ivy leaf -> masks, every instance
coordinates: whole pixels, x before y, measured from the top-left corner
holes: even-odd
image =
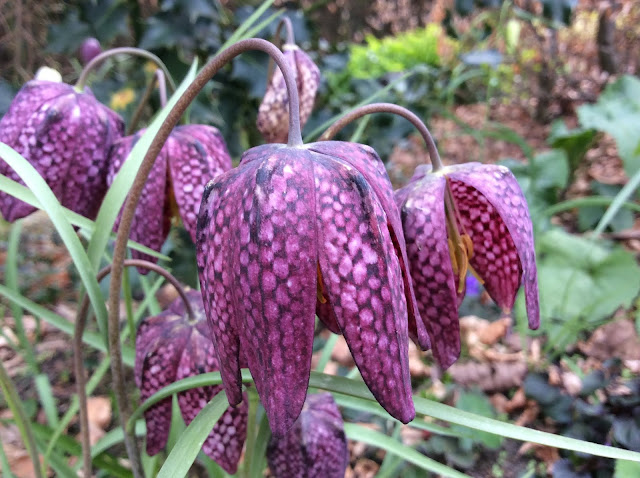
[[[584,128],[591,128],[608,133],[615,139],[620,156],[623,161],[626,173],[630,177],[640,169],[640,79],[626,74],[608,86],[594,105],[582,105],[577,111],[580,124]]]

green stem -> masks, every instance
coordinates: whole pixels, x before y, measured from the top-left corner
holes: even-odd
[[[254,460],[256,459],[255,452],[258,422],[257,424],[257,413],[260,401],[255,388],[250,388],[246,391],[249,397],[249,407],[247,429],[247,435],[243,467],[245,478],[250,478],[250,471]]]
[[[434,140],[429,130],[426,126],[415,114],[403,107],[389,103],[374,103],[362,106],[353,109],[340,118],[334,123],[323,133],[319,139],[321,141],[331,140],[338,132],[352,122],[366,115],[377,113],[389,113],[398,115],[410,121],[416,128],[423,138],[425,142],[433,168],[433,173],[443,168],[443,165]]]
[[[158,69],[155,72],[153,77],[147,86],[134,113],[133,113],[131,121],[126,134],[130,135],[134,133],[137,125],[144,110],[144,108],[148,103],[157,83],[159,91],[161,108],[164,108],[167,102],[166,81],[166,77],[162,70]]]
[[[78,91],[84,91],[89,75],[93,69],[105,60],[113,56],[120,54],[125,54],[139,56],[152,61],[161,69],[166,76],[172,90],[175,90],[175,84],[166,66],[159,57],[143,49],[132,47],[122,47],[108,50],[98,55],[85,65],[75,85],[75,89]]]
[[[4,367],[4,364],[0,362],[0,386],[6,402],[13,415],[14,420],[18,428],[24,444],[33,464],[34,472],[36,478],[42,478],[44,474],[39,459],[35,439],[29,422],[23,409],[21,400],[9,375]]]

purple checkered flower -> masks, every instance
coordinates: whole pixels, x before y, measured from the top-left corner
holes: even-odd
[[[293,147],[277,144],[265,145],[251,149],[244,154],[238,167],[217,177],[207,185],[198,219],[197,258],[205,305],[222,367],[221,374],[231,404],[241,401],[240,356],[245,356],[275,435],[281,436],[293,425],[304,404],[309,380],[316,313],[331,331],[343,334],[365,382],[381,405],[392,415],[403,422],[411,421],[415,416],[408,364],[408,335],[425,348],[430,344],[419,314],[409,275],[402,228],[389,179],[383,164],[371,148],[359,144],[327,141]]]
[[[535,330],[539,325],[539,313],[537,273],[531,220],[525,198],[513,174],[504,166],[469,163],[464,165],[450,166],[433,173],[430,166],[419,166],[409,184],[396,192],[396,201],[401,212],[412,278],[421,315],[429,332],[435,357],[443,368],[447,368],[458,358],[460,351],[460,338],[458,316],[458,306],[464,295],[467,271],[471,271],[480,279],[488,293],[504,311],[512,309],[519,287],[524,284],[529,327]]]
[[[267,457],[271,473],[277,478],[343,478],[348,464],[349,456],[343,421],[339,410],[330,392],[307,396],[302,412],[291,429],[282,437],[271,436],[267,450]]]
[[[177,209],[185,227],[195,242],[197,216],[205,186],[208,181],[231,168],[231,159],[222,135],[215,127],[202,125],[177,126],[172,132],[156,160],[148,178],[138,205],[132,227],[130,238],[157,251],[160,250],[169,232],[172,214],[177,202]],[[127,157],[143,133],[142,131],[132,136],[125,137],[115,143],[111,152],[110,168],[108,176],[108,184],[112,183]],[[132,257],[156,262],[158,260],[138,251],[132,251]],[[148,271],[140,269],[141,274]],[[119,217],[115,227],[119,225]]]
[[[257,128],[268,143],[287,143],[289,122],[288,111],[288,105],[289,101],[284,79],[280,69],[276,67],[275,71],[267,86],[266,93],[260,106],[257,118]],[[298,91],[300,108],[300,124],[302,128],[308,119],[312,111],[316,94],[320,80],[320,71],[307,54],[294,44],[286,43],[283,47],[284,56],[289,63],[295,76]]]
[[[177,299],[159,315],[144,319],[139,326],[136,339],[135,379],[143,402],[162,388],[178,380],[203,373],[219,371],[219,363],[212,343],[209,326],[206,320],[201,294],[197,291],[188,291],[187,296],[194,314],[193,321],[188,317],[182,297]],[[239,406],[228,408],[209,434],[202,447],[203,451],[230,474],[235,474],[246,436],[248,408],[246,394]],[[148,455],[156,455],[166,444],[171,423],[172,401],[170,396],[151,407],[145,412],[147,434],[146,447]],[[178,393],[178,403],[183,418],[188,425],[202,409],[222,389],[222,385],[190,389]]]
[[[97,101],[90,91],[78,92],[70,85],[59,82],[32,80],[25,84],[14,99],[8,111],[0,121],[0,141],[13,148],[28,160],[45,180],[63,206],[91,219],[95,218],[107,188],[106,178],[109,147],[123,134],[124,123],[118,115]],[[7,221],[12,222],[35,212],[35,208],[5,193],[0,193],[0,211]],[[4,161],[0,161],[0,174],[21,183],[18,176]]]

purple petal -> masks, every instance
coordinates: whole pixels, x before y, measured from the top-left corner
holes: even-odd
[[[168,209],[167,186],[167,162],[166,149],[163,148],[157,158],[151,170],[136,209],[129,239],[140,243],[156,251],[160,251],[170,229],[170,218]],[[111,154],[109,174],[107,180],[111,184],[141,135],[142,131],[135,135],[122,138],[114,144]],[[158,259],[138,251],[132,250],[132,258],[156,262]],[[119,227],[121,212],[114,225],[114,231]],[[148,270],[140,268],[137,270],[142,274],[147,274]]]
[[[399,212],[394,198],[393,189],[386,168],[375,151],[371,147],[355,143],[332,141],[314,143],[309,146],[311,150],[337,158],[358,170],[365,178],[376,194],[387,217],[389,231],[398,257],[400,262],[408,310],[409,335],[412,339],[421,349],[426,350],[430,347],[429,338],[419,312],[408,268],[408,261],[403,230]]]
[[[260,132],[268,143],[286,143],[288,136],[288,127],[289,123],[288,112],[288,95],[285,83],[284,78],[279,68],[275,65],[273,75],[267,86],[266,92],[262,102],[259,107],[257,118],[257,127]],[[297,72],[295,66],[294,51],[284,51],[284,57],[292,69],[297,81]]]
[[[343,430],[344,426],[340,413],[330,393],[323,393],[315,395],[309,395],[299,419],[295,423],[292,429],[282,438],[272,437],[267,448],[267,457],[271,473],[277,478],[340,478],[344,477],[349,457],[346,437]]]
[[[408,329],[406,304],[401,270],[387,226],[387,218],[373,190],[364,177],[352,168],[318,154],[315,159],[316,206],[320,267],[324,283],[323,287],[364,381],[378,401],[391,415],[406,423],[415,417],[408,364]]]
[[[243,402],[237,407],[229,407],[214,426],[203,445],[203,451],[229,473],[234,474],[237,469],[246,436],[248,409],[248,398],[245,392]],[[187,347],[183,351],[176,378],[178,380],[202,373],[218,371],[219,365],[211,338],[194,329]],[[178,401],[182,416],[188,426],[206,404],[222,390],[223,386],[208,386],[189,390],[178,393]],[[202,312],[202,301],[200,300],[199,308]]]
[[[521,282],[522,270],[516,247],[505,225],[496,210],[478,190],[459,181],[451,180],[451,190],[456,202],[464,228],[471,238],[473,243],[473,254],[469,263],[484,281],[484,286],[489,294],[501,308],[508,312],[513,306]]]
[[[537,275],[533,237],[533,230],[526,200],[514,176],[506,167],[494,165],[486,165],[478,163],[470,163],[463,165],[451,167],[448,176],[453,180],[460,181],[478,190],[495,209],[509,232],[519,256],[525,290],[526,305],[530,328],[535,329],[539,327],[539,305]]]
[[[333,308],[326,298],[323,304],[319,299],[316,304],[316,313],[318,317],[322,322],[332,333],[337,334],[341,334],[341,330],[334,313]]]
[[[313,171],[309,153],[300,149],[274,149],[275,153],[265,155],[262,160],[249,163],[259,165],[255,175],[255,193],[243,201],[244,220],[240,226],[239,289],[241,301],[244,305],[242,344],[255,384],[275,435],[281,435],[289,429],[300,413],[307,391],[312,355],[317,279],[317,249],[315,225],[313,221],[315,213]],[[239,204],[233,204],[235,211]]]
[[[172,326],[164,328],[163,333],[159,334],[152,346],[144,347],[141,342],[142,336],[138,335],[136,342],[136,363],[135,370],[140,374],[136,378],[136,382],[140,384],[140,399],[142,403],[160,389],[175,381],[178,367],[179,359],[191,333],[191,329],[187,327],[180,327],[178,321]],[[171,396],[150,407],[144,414],[147,427],[147,454],[152,455],[158,453],[165,446],[168,436],[171,420]],[[164,314],[175,316],[171,311]],[[137,352],[144,349],[144,353]]]
[[[442,175],[429,175],[417,182],[413,182],[397,192],[398,199],[407,198],[399,205],[403,222],[411,273],[421,316],[428,330],[435,358],[444,369],[448,368],[460,355],[460,334],[458,318],[458,301],[456,284],[448,246],[444,203],[445,179]]]
[[[293,51],[296,70],[296,80],[299,96],[300,118],[300,125],[302,129],[310,116],[314,105],[316,94],[320,81],[320,70],[306,53],[292,45],[288,46],[295,47]]]
[[[200,281],[206,313],[209,320],[214,345],[221,364],[221,375],[230,405],[236,405],[242,401],[240,366],[240,343],[238,327],[241,323],[244,310],[236,281],[240,265],[239,259],[240,222],[251,206],[255,179],[255,165],[241,165],[236,168],[219,176],[207,185],[203,196],[198,218],[196,249]]]
[[[121,136],[124,125],[117,116],[97,101],[90,92],[78,93],[69,85],[55,82],[33,81],[26,84],[15,98],[10,109],[0,122],[0,140],[12,147],[26,158],[44,178],[62,205],[86,217],[94,219],[106,190],[106,180],[108,151],[113,141]],[[34,208],[5,194],[0,192],[0,209],[7,220],[12,221],[33,212]],[[0,162],[0,173],[20,182],[18,177],[4,162]]]
[[[174,195],[185,227],[195,242],[196,236],[197,215],[206,183],[232,167],[230,156],[223,138],[216,128],[203,125],[188,125],[175,127],[165,146],[168,158]]]

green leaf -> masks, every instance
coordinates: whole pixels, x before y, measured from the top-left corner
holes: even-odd
[[[598,99],[597,103],[592,105],[584,105],[578,108],[577,112],[580,124],[584,128],[591,128],[608,133],[615,139],[627,175],[631,176],[640,170],[640,79],[626,74],[613,83],[608,85]]]
[[[631,178],[628,182],[616,196],[612,204],[607,210],[598,224],[594,231],[594,236],[600,235],[613,220],[619,210],[623,205],[632,195],[640,185],[640,170],[638,170]]]
[[[635,476],[640,476],[640,463],[632,462],[621,460],[616,460],[615,465],[615,469],[614,478],[627,478]]]
[[[630,460],[640,462],[640,453],[609,446],[596,444],[523,427],[470,413],[436,402],[421,397],[413,396],[416,413],[486,432],[493,433],[504,437],[541,444],[553,447],[576,451],[609,458]],[[221,377],[219,372],[201,374],[177,381],[157,392],[133,412],[127,425],[130,430],[136,420],[141,417],[146,409],[159,401],[176,393],[193,388],[221,384]],[[363,382],[342,377],[324,374],[312,371],[310,375],[309,387],[321,389],[375,402],[374,397]],[[242,382],[247,383],[252,381],[249,370],[241,369]]]
[[[484,394],[476,391],[461,391],[456,402],[456,408],[469,412],[491,418],[495,418],[496,414],[493,407]],[[502,437],[494,434],[483,432],[474,432],[472,439],[481,443],[488,448],[493,449],[498,449],[502,443]],[[463,433],[468,429],[458,425],[453,427],[453,430],[459,430]]]
[[[95,231],[90,240],[87,251],[89,259],[94,268],[98,268],[103,254],[108,243],[116,219],[125,201],[141,163],[153,139],[171,110],[196,76],[197,60],[196,60],[183,80],[166,105],[159,113],[135,145],[116,176],[103,201],[95,222]]]
[[[0,143],[0,157],[15,171],[25,184],[34,194],[49,216],[66,247],[70,255],[87,292],[96,315],[98,323],[102,331],[106,332],[107,309],[100,288],[95,276],[97,271],[91,263],[81,243],[70,222],[66,219],[59,201],[46,182],[29,162],[14,150],[4,143]],[[104,233],[108,236],[111,229]]]
[[[33,206],[41,210],[44,209],[33,193],[26,187],[4,176],[0,175],[0,191],[4,192]],[[66,208],[61,206],[62,211],[66,219],[73,225],[82,228],[89,232],[95,231],[95,222]],[[133,249],[169,262],[171,258],[134,241],[129,240],[127,244],[130,249]],[[111,233],[111,238],[115,239],[115,234]]]
[[[396,455],[415,465],[425,470],[433,472],[445,477],[458,478],[468,478],[468,475],[461,473],[456,470],[427,457],[421,453],[377,431],[355,424],[346,423],[344,426],[345,433],[349,439],[362,442],[385,450],[389,453]]]
[[[202,409],[186,429],[172,450],[157,476],[160,478],[178,478],[186,476],[188,472],[214,425],[222,415],[228,406],[228,402],[224,391],[221,391]]]
[[[551,126],[551,131],[547,141],[549,145],[555,148],[564,150],[567,155],[572,175],[583,159],[587,151],[593,146],[596,136],[596,132],[592,129],[584,129],[580,128],[569,130],[563,120],[555,120]]]

